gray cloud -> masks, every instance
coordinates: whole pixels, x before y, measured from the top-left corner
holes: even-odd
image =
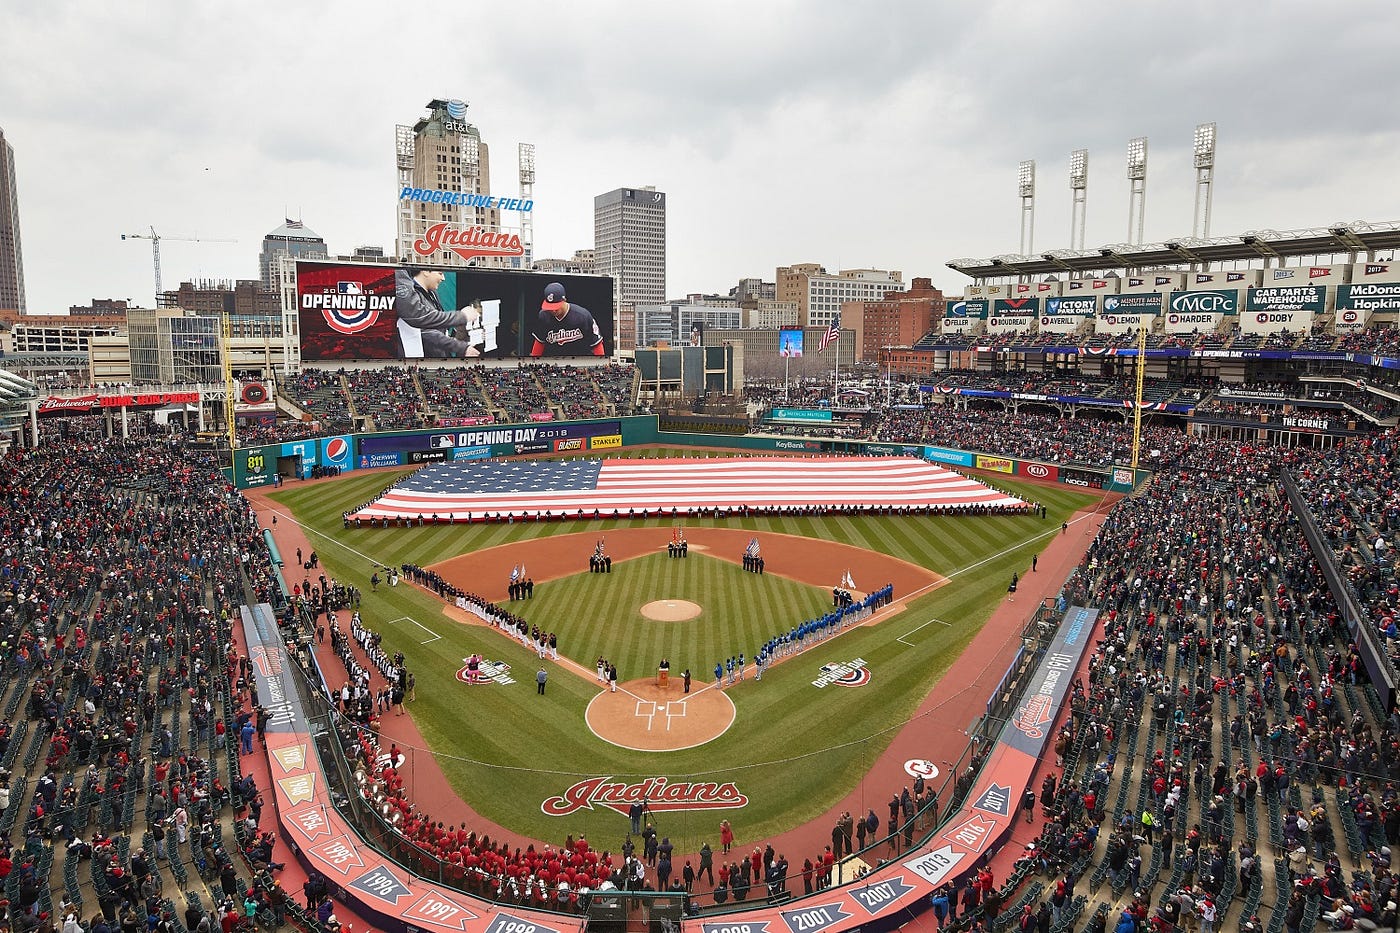
[[[430,97],[463,96],[492,148],[495,189],[513,192],[515,142],[537,144],[537,254],[558,256],[592,244],[591,197],[612,187],[653,183],[670,193],[669,291],[724,291],[741,275],[771,276],[776,265],[799,261],[898,268],[959,289],[964,281],[942,266],[949,258],[1014,251],[1017,237],[1016,161],[1035,157],[1040,167],[1036,248],[1064,246],[1068,238],[1067,153],[1082,145],[1092,151],[1088,241],[1122,241],[1126,224],[1124,148],[1131,135],[1152,139],[1147,236],[1159,239],[1189,231],[1191,210],[1190,132],[1197,121],[1216,120],[1221,130],[1214,231],[1318,225],[1341,219],[1400,219],[1400,195],[1388,176],[1398,132],[1387,99],[1400,69],[1389,46],[1400,32],[1400,7],[1369,0],[1334,9],[1288,0],[1271,4],[947,3],[723,2],[694,6],[620,2],[448,7],[415,17],[370,2],[224,5],[167,0],[116,8],[61,0],[10,4],[0,44],[0,123],[17,154],[30,307],[50,312],[99,296],[143,298],[150,293],[149,249],[116,236],[151,224],[169,234],[237,237],[238,244],[166,244],[166,279],[254,276],[259,239],[289,211],[345,252],[359,243],[392,245],[393,125],[414,122]]]

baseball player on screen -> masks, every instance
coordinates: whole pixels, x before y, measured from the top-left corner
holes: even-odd
[[[564,287],[558,283],[550,283],[545,289],[541,308],[532,331],[533,342],[529,356],[605,356],[602,334],[592,313],[580,305],[567,302]]]

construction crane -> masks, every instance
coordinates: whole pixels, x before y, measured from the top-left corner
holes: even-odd
[[[155,231],[154,227],[149,227],[149,234],[122,234],[120,239],[147,239],[152,241],[155,289],[157,303],[163,291],[160,249],[160,242],[165,239],[190,242],[213,242],[232,243],[237,241],[233,239],[228,239],[201,237],[162,236]]]

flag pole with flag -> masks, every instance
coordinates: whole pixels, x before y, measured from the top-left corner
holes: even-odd
[[[522,575],[522,569],[520,563],[513,566],[510,576],[510,582],[514,583],[519,581]]]
[[[826,331],[822,336],[819,344],[818,353],[824,352],[828,345],[840,339],[841,324],[839,311],[833,317]],[[839,346],[835,355],[833,392],[831,406],[834,410],[837,406],[837,397],[839,393]]]

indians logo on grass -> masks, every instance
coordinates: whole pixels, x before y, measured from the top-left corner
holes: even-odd
[[[835,662],[822,665],[820,676],[811,683],[819,689],[831,684],[849,687],[858,687],[869,683],[871,676],[866,660],[859,658],[844,662]]]
[[[643,802],[653,811],[708,810],[741,808],[747,805],[748,799],[733,782],[670,782],[666,777],[653,777],[631,784],[614,781],[606,776],[587,779],[571,786],[560,795],[546,799],[541,805],[542,812],[550,816],[564,816],[583,810],[592,810],[596,804],[626,815],[634,802]]]
[[[456,677],[460,682],[470,685],[482,685],[492,683],[508,685],[516,682],[508,675],[511,668],[508,663],[483,658],[478,662],[474,678],[470,663],[466,664],[456,672]]]

